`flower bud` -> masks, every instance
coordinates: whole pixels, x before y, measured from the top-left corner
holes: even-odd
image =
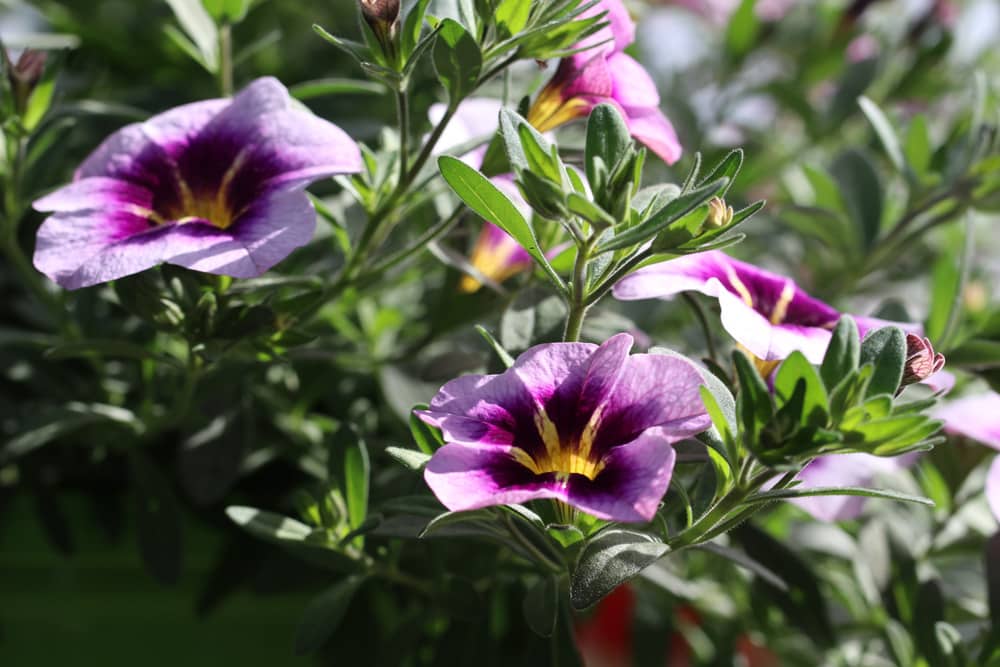
[[[731,206],[727,206],[724,200],[718,197],[714,197],[708,202],[709,210],[706,222],[706,227],[710,229],[724,227],[728,225],[732,222],[734,215],[734,210]]]
[[[390,62],[396,59],[396,39],[399,29],[400,0],[358,0],[362,15],[364,19],[374,34],[386,57]]]
[[[926,379],[941,370],[945,363],[945,355],[935,352],[929,339],[912,334],[907,334],[907,356],[904,367],[904,372],[900,387],[920,382]]]
[[[32,92],[44,73],[47,56],[46,52],[30,49],[25,49],[18,59],[16,64],[11,65],[9,60],[6,56],[8,78],[18,112],[23,113]]]

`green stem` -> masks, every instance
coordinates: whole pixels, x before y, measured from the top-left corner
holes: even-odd
[[[592,239],[579,246],[574,266],[567,320],[563,338],[563,342],[574,342],[579,341],[585,316],[590,306],[587,301],[586,276],[588,264],[593,245],[595,241]]]
[[[709,357],[712,361],[718,363],[717,351],[714,342],[710,327],[705,313],[697,299],[687,292],[683,292],[682,297],[694,314],[703,332]]]
[[[232,31],[232,26],[228,21],[224,21],[219,27],[218,37],[219,49],[219,64],[218,79],[220,91],[223,97],[231,97],[234,91],[233,74]]]
[[[451,229],[459,220],[466,209],[460,205],[449,216],[428,229],[410,245],[389,256],[357,276],[354,284],[365,285],[405,261],[411,256],[424,250],[428,245]]]
[[[618,282],[623,278],[628,275],[641,263],[650,258],[654,254],[647,250],[631,257],[625,263],[620,266],[609,276],[602,281],[590,294],[587,299],[587,304],[591,305],[597,302],[601,298]]]
[[[397,118],[399,133],[399,182],[401,183],[407,180],[408,170],[409,122],[408,96],[406,90],[401,88],[396,91],[396,104]]]

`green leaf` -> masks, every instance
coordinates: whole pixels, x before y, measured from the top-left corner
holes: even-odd
[[[1000,641],[1000,531],[987,540],[984,550],[984,560],[987,589],[987,594],[991,624],[991,634],[995,641]]]
[[[774,385],[778,406],[780,407],[788,403],[800,382],[804,385],[800,422],[804,425],[823,427],[828,419],[827,407],[828,397],[823,383],[815,369],[800,351],[794,351],[780,366],[775,377]]]
[[[738,58],[748,53],[756,41],[761,29],[761,24],[755,11],[756,0],[743,0],[730,17],[725,37],[726,46],[729,53]]]
[[[498,520],[497,515],[491,508],[466,511],[449,511],[439,514],[430,521],[419,535],[420,539],[441,534],[449,537],[462,535],[488,537],[496,537],[501,534],[496,527]]]
[[[912,118],[907,133],[905,144],[905,153],[908,163],[918,177],[924,176],[930,168],[933,154],[933,149],[926,119],[923,114],[918,114]]]
[[[343,453],[344,461],[344,489],[349,515],[349,524],[351,528],[358,528],[367,517],[371,468],[367,448],[364,441],[354,430],[350,428],[350,436]],[[330,456],[335,456],[340,453],[334,450]]]
[[[609,227],[615,225],[616,221],[614,217],[599,206],[586,197],[575,192],[571,192],[567,198],[567,205],[570,212],[579,216],[588,222],[598,227]]]
[[[565,291],[565,284],[554,271],[540,249],[533,230],[517,208],[508,197],[484,176],[458,159],[450,156],[441,156],[438,161],[439,168],[443,177],[460,198],[474,211],[486,220],[500,227],[522,246],[543,269],[556,286]]]
[[[423,469],[431,458],[431,455],[410,449],[389,446],[385,449],[385,453],[395,460],[411,470],[418,471]]]
[[[139,550],[147,570],[160,583],[168,585],[175,584],[180,579],[182,559],[181,534],[181,520],[176,499],[168,481],[158,469],[137,449],[132,449],[129,459],[136,495],[136,522]]]
[[[510,368],[514,363],[514,359],[492,335],[486,328],[480,325],[476,325],[475,328],[491,347],[506,368]]]
[[[45,117],[49,110],[53,101],[58,73],[60,69],[59,62],[51,62],[46,66],[41,78],[36,84],[29,98],[21,121],[25,129],[30,133],[34,131]]]
[[[365,580],[365,576],[353,575],[340,581],[312,600],[304,612],[297,631],[295,641],[295,654],[306,655],[320,650],[341,622],[354,596]]]
[[[879,106],[864,95],[858,98],[859,106],[868,119],[882,144],[892,164],[900,173],[904,173],[906,165],[899,139],[891,123]]]
[[[907,349],[905,335],[899,327],[887,326],[868,333],[861,344],[860,361],[861,365],[871,363],[875,368],[865,396],[872,396],[880,394],[895,394],[899,388],[903,375]]]
[[[234,24],[242,22],[248,13],[253,3],[253,0],[203,0],[204,5],[208,12],[217,22],[222,23],[224,22]]]
[[[521,32],[527,24],[530,15],[531,7],[531,0],[502,0],[494,13],[496,23],[505,29],[507,34],[512,36]]]
[[[931,284],[931,301],[925,329],[926,335],[937,347],[947,349],[960,319],[964,301],[962,294],[969,276],[975,241],[975,235],[969,220],[967,221],[961,250],[953,246],[942,253],[933,266]]]
[[[529,628],[541,637],[551,637],[554,633],[558,616],[559,604],[559,583],[555,575],[545,575],[540,577],[528,591],[523,601],[523,612]]]
[[[427,424],[415,414],[416,411],[425,410],[429,407],[425,403],[414,406],[409,416],[409,424],[411,435],[415,443],[421,451],[431,456],[437,449],[443,445],[443,440],[439,431],[435,428]]]
[[[700,185],[704,185],[711,182],[724,178],[728,179],[728,185],[717,194],[722,198],[726,193],[740,171],[744,160],[744,154],[742,149],[736,149],[729,152],[726,156],[712,171],[709,175],[701,179]]]
[[[420,40],[422,30],[426,13],[430,0],[419,0],[406,16],[403,22],[403,27],[400,39],[402,56],[408,67],[411,66],[409,62]]]
[[[866,153],[858,149],[849,149],[839,154],[834,161],[830,170],[840,188],[847,212],[855,224],[860,238],[865,248],[870,248],[880,233],[883,208],[883,194],[881,180],[871,160]]]
[[[912,634],[918,651],[925,657],[930,665],[944,665],[948,664],[945,653],[938,641],[936,627],[939,622],[943,621],[945,612],[944,599],[940,584],[935,580],[931,579],[921,583],[917,591],[915,610],[913,616]]]
[[[669,547],[648,534],[620,529],[610,529],[601,532],[584,546],[572,575],[570,586],[570,599],[574,609],[581,610],[591,607],[616,588],[636,575],[670,551]]]
[[[243,506],[228,506],[225,513],[232,521],[255,537],[274,543],[279,544],[290,542],[304,542],[313,531],[309,526],[297,520],[274,513]]]
[[[780,574],[789,590],[783,591],[773,586],[767,580],[761,580],[760,585],[767,596],[772,598],[783,610],[788,622],[800,628],[821,646],[830,646],[833,642],[833,634],[826,599],[820,589],[818,578],[808,563],[794,551],[777,539],[751,524],[745,523],[730,534],[741,544],[749,557]]]
[[[329,95],[350,94],[384,94],[386,90],[385,86],[369,81],[344,78],[326,78],[308,81],[289,87],[289,93],[298,100],[306,100]]]
[[[741,350],[733,350],[732,357],[739,381],[739,392],[736,405],[737,415],[743,427],[740,431],[745,439],[744,444],[750,448],[755,446],[761,429],[770,421],[774,411],[774,406],[767,386],[754,366],[747,356]]]
[[[826,388],[831,389],[835,387],[849,374],[859,367],[860,361],[860,337],[856,323],[852,317],[844,315],[839,320],[834,330],[820,369],[820,373]]]
[[[639,224],[611,238],[598,246],[597,254],[630,247],[642,243],[663,231],[669,226],[704,204],[728,185],[728,179],[722,178],[694,189],[679,196],[668,203],[661,209]]]
[[[173,11],[181,27],[197,48],[205,68],[212,72],[217,72],[219,63],[218,44],[218,30],[215,23],[200,0],[165,0]]]
[[[855,496],[886,499],[895,501],[906,502],[932,507],[934,506],[934,502],[928,498],[895,491],[860,487],[813,487],[811,488],[792,488],[760,492],[746,499],[744,503],[748,504],[763,503],[779,500],[819,496]]]
[[[482,56],[478,43],[459,22],[446,18],[441,24],[433,51],[433,61],[439,78],[448,93],[450,102],[456,104],[475,89],[482,65]]]
[[[598,193],[606,186],[606,179],[599,176],[598,161],[608,171],[613,169],[627,153],[632,141],[627,125],[618,110],[609,104],[600,104],[592,110],[588,119],[586,132],[585,159],[586,176],[593,192]]]

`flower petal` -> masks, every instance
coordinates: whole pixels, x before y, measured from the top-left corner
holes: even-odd
[[[294,250],[310,242],[315,231],[316,219],[314,207],[306,194],[299,191],[275,191],[255,200],[233,225],[223,231],[230,243],[195,248],[166,258],[165,261],[199,271],[242,278],[259,276],[284,259]]]
[[[581,14],[580,18],[586,18],[606,12],[602,20],[608,22],[608,26],[574,45],[574,49],[588,49],[589,54],[597,50],[603,53],[620,52],[635,41],[635,25],[621,0],[602,0]]]
[[[185,178],[191,181],[192,190],[198,191],[204,188],[214,192],[224,174],[239,160],[241,165],[231,179],[231,192],[258,191],[263,187],[297,188],[317,179],[337,174],[359,172],[363,167],[359,150],[355,142],[338,127],[307,112],[294,108],[286,88],[274,78],[264,77],[255,81],[233,98],[232,102],[209,122],[179,159],[179,166]]]
[[[700,373],[691,362],[679,356],[652,354],[629,356],[623,363],[614,388],[601,408],[594,443],[595,455],[601,455],[616,447],[633,440],[641,433],[652,427],[660,427],[661,437],[669,437],[671,442],[700,433],[710,426],[710,421],[700,396],[699,388],[704,382]]]
[[[934,410],[934,417],[945,422],[945,430],[950,433],[957,434],[982,443],[1000,451],[1000,394],[991,391],[961,398],[947,403]]]
[[[102,177],[92,177],[76,181],[58,189],[34,202],[33,206],[36,210],[44,212],[72,212],[96,209],[101,210],[137,207],[143,209],[149,209],[152,203],[152,194],[148,189],[121,179]]]
[[[609,520],[628,522],[644,522],[652,519],[669,485],[676,458],[675,452],[671,444],[679,439],[670,429],[652,428],[640,434],[631,442],[613,449],[605,458],[605,467],[593,481],[576,474],[569,479],[566,502],[596,517]]]
[[[708,279],[714,277],[721,279],[725,278],[724,264],[729,258],[717,250],[685,256],[645,267],[631,274],[617,283],[613,289],[613,295],[619,300],[638,300],[652,298],[667,298],[686,291],[697,291],[714,297],[716,289],[707,287]]]
[[[633,137],[647,147],[668,164],[674,164],[680,159],[683,150],[672,124],[658,108],[641,109],[629,107],[626,111],[627,121],[630,133]]]
[[[509,448],[447,444],[435,452],[424,471],[424,479],[440,502],[451,511],[463,511],[496,505],[521,503],[531,500],[545,498],[566,499],[565,484],[557,481],[554,474],[536,475],[515,460],[509,453]]]
[[[108,137],[83,163],[77,171],[77,178],[104,176],[150,185],[149,163],[153,162],[160,166],[166,165],[170,156],[166,149],[185,146],[206,126],[211,119],[230,104],[230,100],[216,99],[183,105],[152,117],[146,121],[125,126]]]
[[[652,108],[658,107],[660,103],[660,96],[656,85],[645,68],[630,56],[624,53],[616,53],[607,58],[607,65],[612,79],[614,99],[620,103],[623,107]]]
[[[34,265],[67,289],[78,289],[134,274],[166,262],[206,272],[242,278],[258,276],[311,238],[316,216],[308,197],[300,192],[276,193],[260,200],[229,229],[222,230],[205,221],[173,223],[150,228],[148,221],[125,208],[106,210],[87,210],[75,213],[57,213],[45,221],[39,230]]]

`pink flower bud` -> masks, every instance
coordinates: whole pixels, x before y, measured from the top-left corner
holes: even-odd
[[[901,388],[924,380],[941,370],[946,362],[943,354],[935,353],[930,340],[911,333],[907,335],[907,357],[904,368],[904,374],[901,383]]]

